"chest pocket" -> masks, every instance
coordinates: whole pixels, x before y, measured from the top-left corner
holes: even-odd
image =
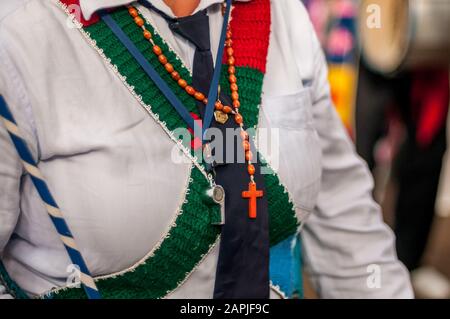
[[[320,188],[321,170],[321,154],[320,141],[314,126],[310,89],[306,88],[292,95],[274,96],[263,96],[260,114],[258,134],[258,144],[261,152],[268,160],[293,197],[294,202],[298,216],[301,220],[312,211],[315,205]]]

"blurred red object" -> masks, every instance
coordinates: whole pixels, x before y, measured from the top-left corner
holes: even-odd
[[[422,147],[428,146],[445,123],[449,106],[449,69],[443,70],[421,70],[415,71],[412,77],[411,103],[412,111],[417,127],[416,135],[417,143]]]

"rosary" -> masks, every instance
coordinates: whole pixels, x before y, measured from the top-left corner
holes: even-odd
[[[247,166],[247,171],[249,178],[248,190],[242,191],[242,198],[248,199],[249,203],[248,214],[249,218],[254,219],[257,217],[257,199],[263,197],[263,191],[258,189],[254,177],[255,171],[255,167],[252,163],[253,155],[250,149],[249,135],[244,128],[244,117],[238,112],[241,105],[239,98],[238,88],[235,65],[235,60],[233,46],[232,33],[229,23],[226,32],[226,36],[225,45],[227,58],[228,72],[228,78],[230,85],[232,105],[224,105],[220,100],[219,95],[214,105],[214,117],[216,121],[221,124],[225,124],[229,119],[229,117],[233,117],[234,121],[239,125],[242,147],[245,153],[245,159]],[[152,34],[145,26],[144,20],[134,6],[128,5],[128,11],[136,25],[142,29],[142,35],[152,46],[153,53],[158,57],[158,61],[162,64],[173,80],[190,96],[206,105],[208,104],[208,99],[205,94],[197,90],[186,82],[174,68],[160,47],[154,43]],[[224,189],[220,186],[214,186],[211,196],[215,202],[223,205],[225,194]],[[222,13],[225,13],[226,5],[222,5]]]

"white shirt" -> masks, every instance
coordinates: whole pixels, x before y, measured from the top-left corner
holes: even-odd
[[[174,163],[169,159],[175,144],[154,120],[145,112],[116,75],[76,29],[67,27],[67,17],[54,0],[24,0],[0,4],[0,91],[12,109],[67,220],[93,275],[111,274],[128,269],[137,263],[153,249],[164,235],[180,207],[191,165]],[[322,298],[411,298],[412,293],[407,272],[396,256],[392,231],[383,223],[379,207],[371,197],[372,179],[366,166],[356,154],[330,100],[326,63],[306,11],[299,0],[272,0],[272,28],[260,115],[259,128],[278,128],[280,136],[280,157],[277,171],[281,180],[291,193],[299,219],[305,223],[302,232],[305,262],[316,290]],[[70,261],[28,177],[24,175],[16,153],[4,128],[0,127],[0,247],[3,261],[12,277],[30,294],[39,294],[55,286],[63,285],[68,274],[66,268]],[[198,266],[184,284],[167,297],[180,298],[212,298],[218,250],[217,246]],[[192,66],[194,48],[169,30],[165,21],[158,15],[141,8],[147,18],[188,67]],[[218,6],[219,0],[203,0],[198,9],[209,8],[212,48],[216,51],[222,18]],[[127,0],[81,0],[82,11],[87,18],[99,8],[125,4]],[[161,0],[151,1],[166,13],[173,14]],[[380,286],[374,287],[368,283],[374,275],[379,275]]]

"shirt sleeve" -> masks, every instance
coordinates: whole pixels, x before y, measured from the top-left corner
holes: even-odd
[[[19,213],[19,188],[21,172],[20,162],[4,125],[3,121],[0,121],[0,204],[0,257],[14,229],[18,219]],[[2,69],[0,69],[0,94],[6,98],[5,88]]]
[[[36,159],[38,158],[39,150],[36,126],[33,115],[32,107],[26,87],[26,80],[19,71],[14,57],[23,53],[14,51],[15,46],[11,43],[11,39],[15,39],[14,35],[8,34],[4,25],[11,20],[11,16],[27,1],[23,0],[17,0],[15,1],[8,1],[0,5],[0,95],[4,98],[20,129],[22,135],[30,149],[32,156]],[[0,120],[0,260],[1,260],[3,252],[11,237],[16,227],[20,213],[20,185],[22,177],[24,173],[23,167],[16,150],[2,120]]]
[[[23,167],[16,150],[2,120],[0,120],[0,259],[7,244],[16,227],[20,213],[20,186],[23,173]],[[31,109],[24,83],[19,73],[15,67],[12,53],[7,50],[7,45],[4,40],[1,22],[0,25],[0,93],[7,103],[19,127],[22,134],[30,148],[33,156],[37,157],[37,140],[33,124]]]
[[[19,193],[21,170],[18,157],[14,150],[12,143],[3,122],[0,117],[0,260],[4,249],[9,239],[15,228],[19,215],[19,201],[20,197]],[[0,96],[6,96],[5,72],[3,57],[0,49]],[[0,299],[8,299],[12,298],[0,281]]]
[[[303,239],[305,254],[305,264],[311,276],[311,280],[321,298],[413,298],[408,272],[397,258],[395,247],[395,239],[391,230],[383,221],[380,208],[372,198],[373,181],[366,164],[356,155],[354,147],[343,126],[331,102],[326,61],[317,37],[313,37],[315,65],[312,87],[313,109],[315,126],[320,138],[322,154],[322,170],[321,189],[314,212],[306,222],[303,232]]]

